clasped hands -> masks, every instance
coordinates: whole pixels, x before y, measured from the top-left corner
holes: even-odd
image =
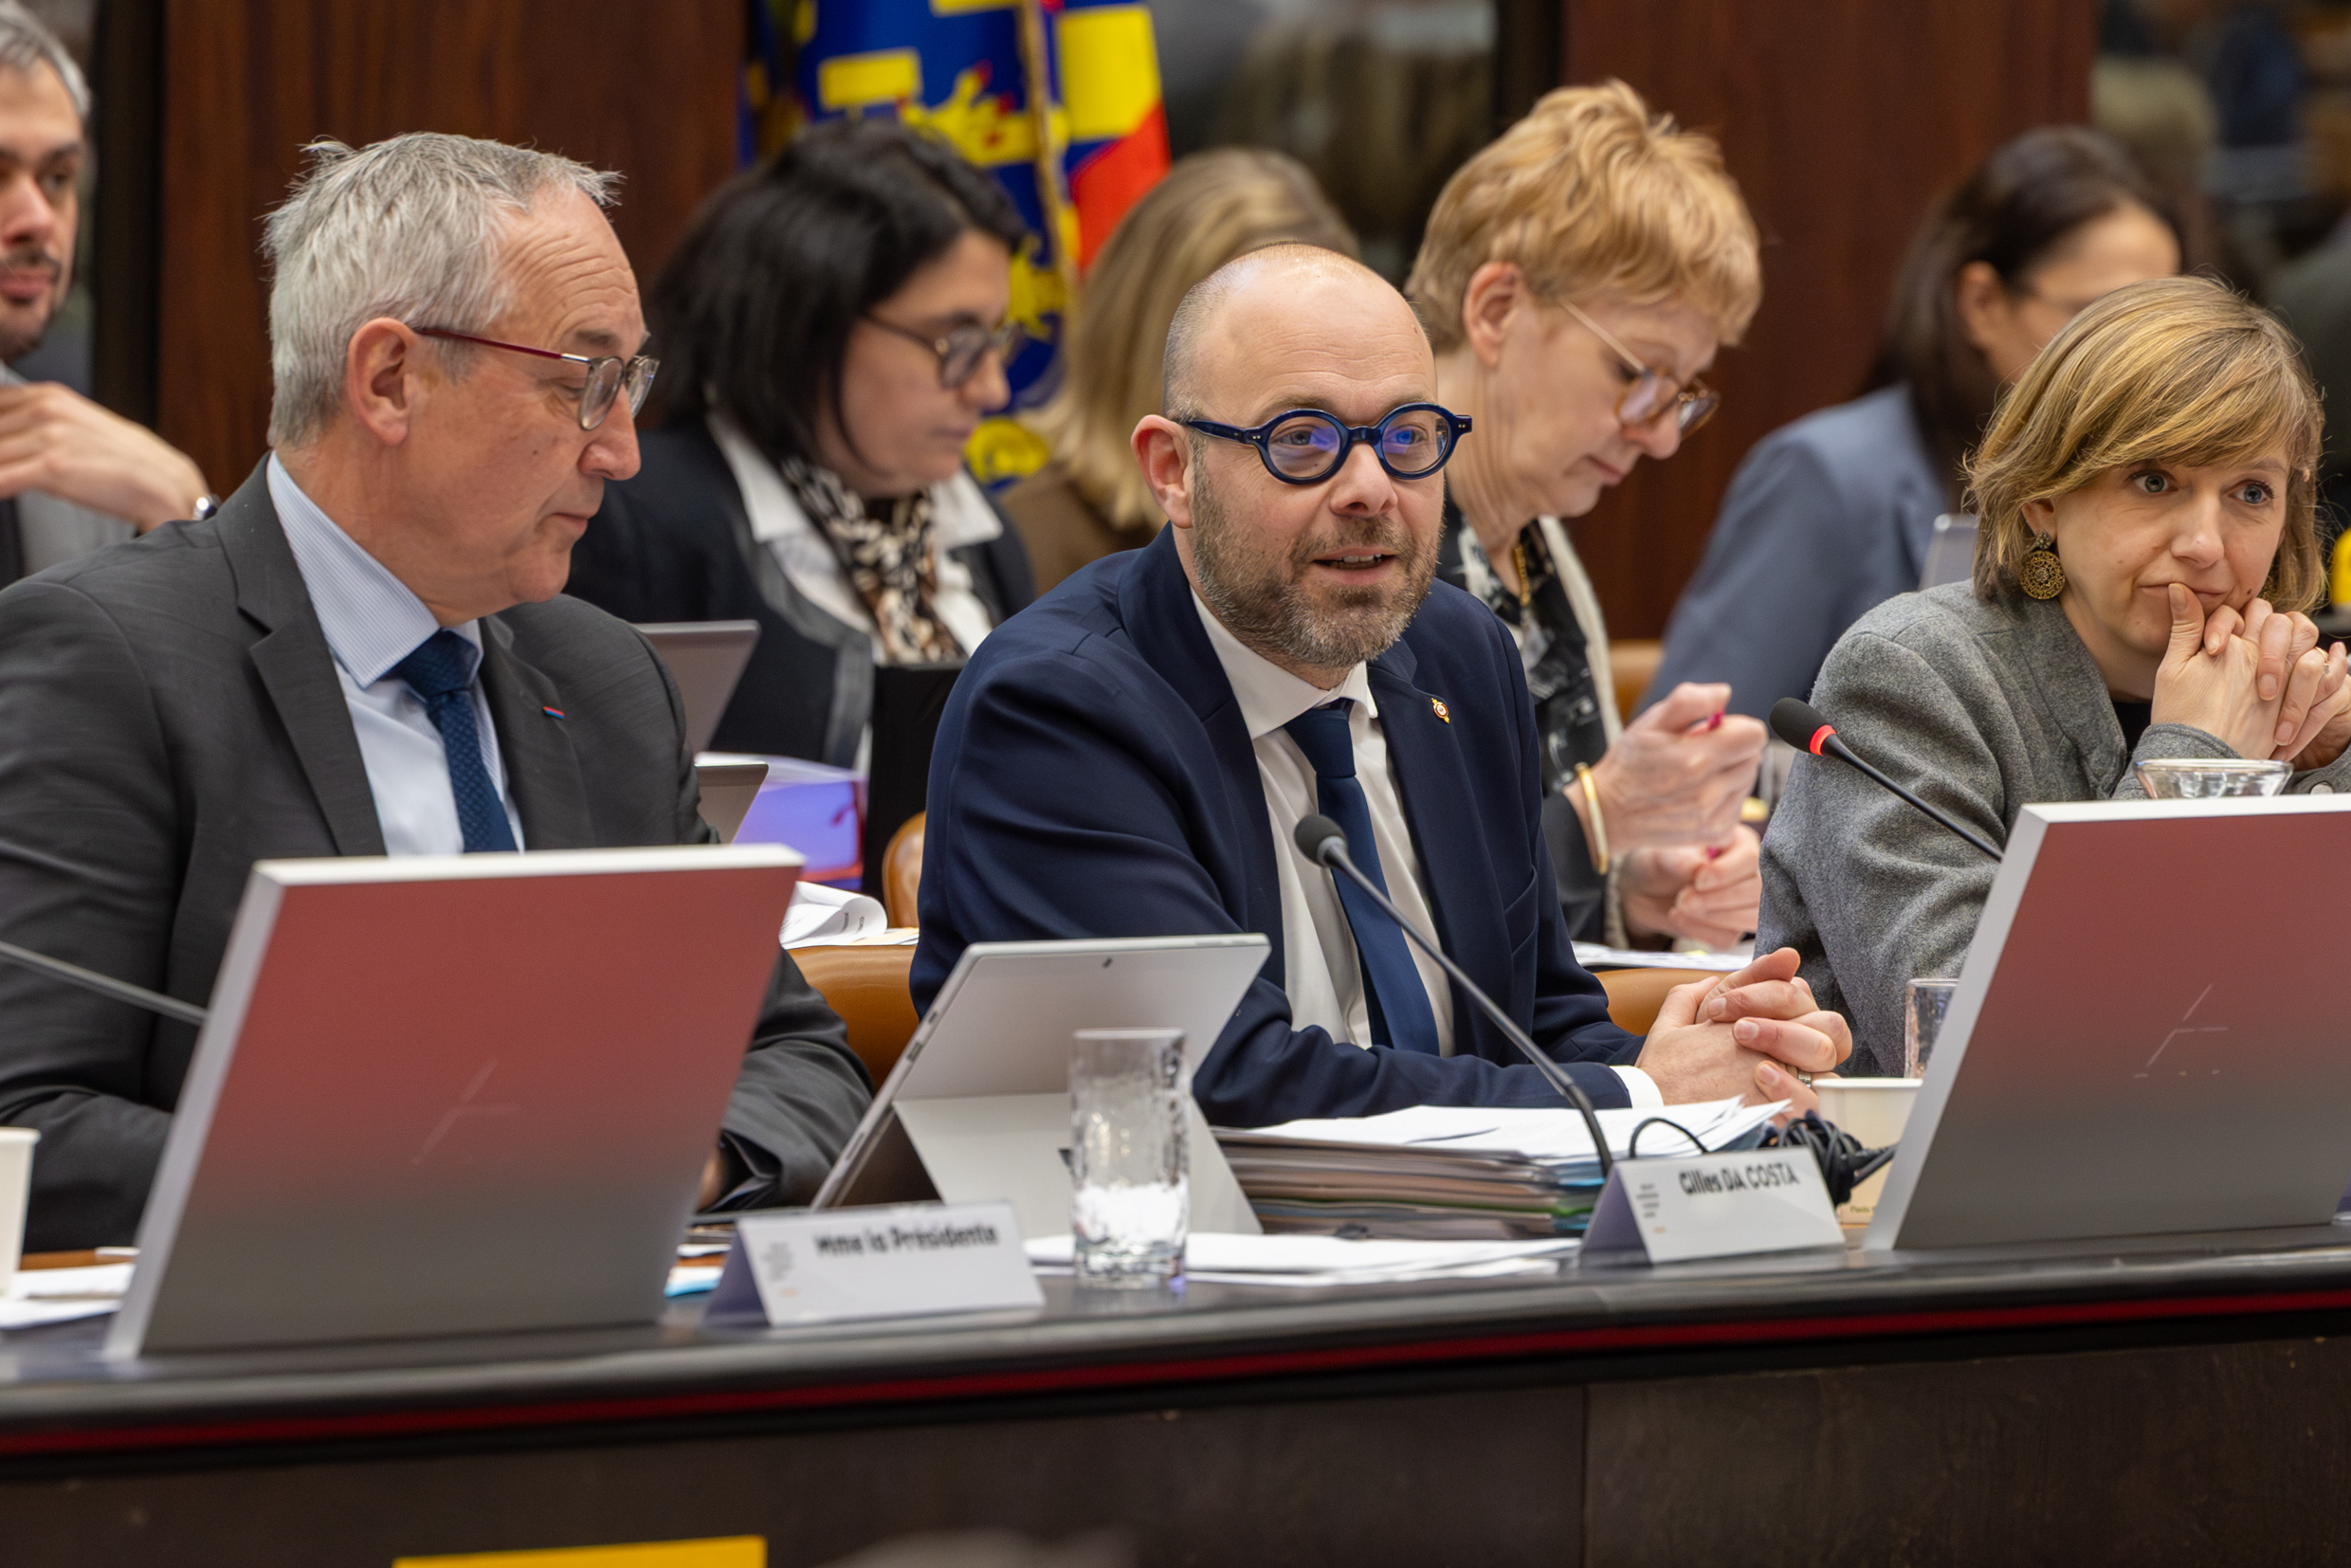
[[[1765,739],[1764,726],[1752,718],[1723,712],[1732,692],[1727,684],[1684,683],[1627,725],[1592,773],[1606,839],[1618,874],[1628,924],[1637,936],[1668,936],[1726,948],[1754,929],[1760,895],[1758,835],[1739,823],[1740,808],[1753,787]],[[1584,824],[1588,844],[1598,843],[1579,784],[1571,779],[1566,791]]]
[[[1847,1021],[1840,1014],[1819,1009],[1807,983],[1796,976],[1799,960],[1795,949],[1784,947],[1758,958],[1737,973],[1672,989],[1662,1005],[1636,1064],[1655,1081],[1668,1105],[1740,1097],[1752,1103],[1782,1100],[1792,1101],[1791,1116],[1817,1107],[1817,1097],[1795,1073],[1830,1074],[1850,1056],[1853,1045]]]
[[[2254,598],[2242,612],[2224,605],[2206,615],[2194,593],[2176,582],[2167,589],[2173,625],[2170,643],[2157,674],[2152,704],[2152,722],[2185,724],[2213,735],[2245,758],[2288,760],[2297,772],[2326,766],[2351,746],[2351,686],[2342,645],[2321,652],[2318,628],[2305,614],[2276,611],[2266,599]]]

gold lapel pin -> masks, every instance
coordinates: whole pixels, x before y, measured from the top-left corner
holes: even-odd
[[[1432,698],[1431,703],[1432,711],[1437,718],[1449,724],[1449,712],[1444,701]]]

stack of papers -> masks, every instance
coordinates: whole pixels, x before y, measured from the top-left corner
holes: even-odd
[[[111,1313],[118,1309],[131,1278],[131,1263],[113,1263],[83,1267],[22,1270],[14,1274],[5,1298],[0,1298],[0,1330],[17,1329]]]
[[[1422,1106],[1368,1118],[1297,1121],[1252,1131],[1217,1131],[1219,1146],[1267,1231],[1433,1241],[1508,1241],[1580,1234],[1603,1185],[1595,1154],[1581,1117],[1570,1109]],[[1752,1106],[1731,1099],[1667,1107],[1601,1110],[1598,1114],[1613,1157],[1623,1158],[1635,1127],[1660,1116],[1686,1129],[1710,1153],[1752,1146],[1785,1102]],[[1699,1150],[1671,1127],[1650,1126],[1639,1140],[1643,1157],[1696,1154]]]
[[[1200,1232],[1189,1236],[1186,1250],[1185,1278],[1197,1283],[1316,1287],[1554,1273],[1559,1258],[1580,1245],[1570,1238],[1511,1243],[1352,1240],[1321,1235],[1255,1235]],[[1037,1273],[1066,1275],[1072,1270],[1073,1238],[1060,1235],[1027,1241],[1027,1253]]]

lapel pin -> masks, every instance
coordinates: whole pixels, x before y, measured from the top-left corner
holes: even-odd
[[[1437,718],[1449,724],[1449,712],[1444,701],[1432,698],[1431,703],[1432,711]]]
[[[560,720],[566,718],[565,712],[558,708],[551,706],[542,706],[542,712],[551,718]]]

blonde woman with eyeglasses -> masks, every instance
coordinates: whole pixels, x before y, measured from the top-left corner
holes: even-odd
[[[2307,614],[2324,583],[2312,525],[2320,405],[2294,339],[2266,313],[2209,280],[2178,278],[2129,284],[2087,307],[2032,361],[2002,402],[1969,468],[1970,495],[1982,520],[1973,580],[1889,599],[1848,629],[1825,662],[1813,700],[1859,752],[1991,843],[2001,845],[2025,804],[2141,796],[2134,763],[2174,758],[2287,760],[2292,793],[2351,790],[2351,688],[2341,646],[2325,650]],[[1960,973],[1996,864],[1851,771],[1798,760],[1764,844],[1760,945],[1795,947],[1817,1003],[1851,1018],[1858,1072],[1899,1071],[1904,981]],[[2256,866],[2179,866],[2182,899],[2226,900]]]
[[[1562,523],[1587,512],[1644,457],[1662,462],[1707,419],[1717,399],[1703,378],[1721,345],[1737,342],[1760,301],[1756,228],[1711,139],[1679,130],[1621,82],[1556,91],[1454,175],[1438,200],[1407,288],[1437,350],[1437,400],[1475,425],[1449,465],[1442,575],[1486,602],[1514,632],[1525,666],[1540,743],[1546,838],[1569,931],[1578,940],[1729,947],[1753,929],[1759,893],[1756,835],[1738,822],[1766,739],[1757,720],[1726,714],[1727,684],[1683,684],[1628,726],[1615,710],[1600,610]]]

